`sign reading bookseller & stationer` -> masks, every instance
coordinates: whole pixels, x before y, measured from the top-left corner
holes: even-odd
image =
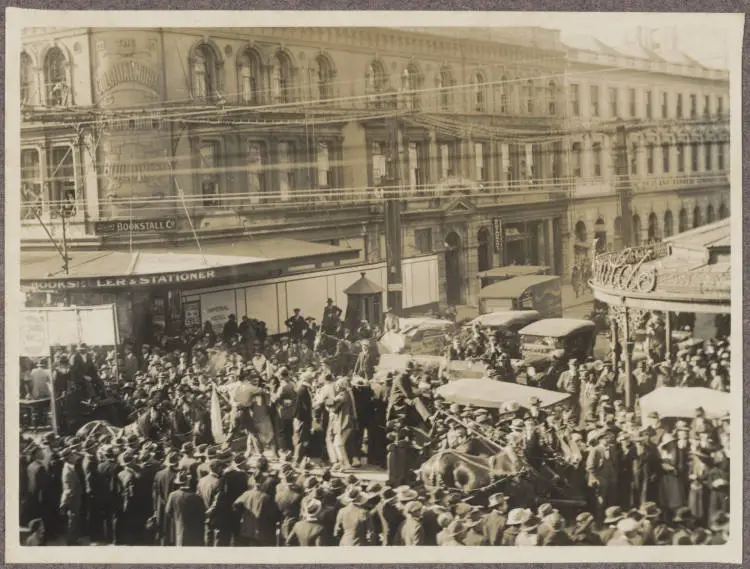
[[[73,290],[111,288],[120,288],[174,284],[209,280],[217,276],[215,270],[200,270],[175,273],[144,275],[128,277],[112,277],[78,278],[26,281],[22,282],[23,287],[38,291]]]
[[[160,219],[134,220],[117,220],[95,221],[95,233],[102,235],[107,235],[151,233],[167,231],[172,231],[176,229],[176,218],[164,218]]]

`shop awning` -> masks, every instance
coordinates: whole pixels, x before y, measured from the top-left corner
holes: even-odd
[[[518,298],[527,290],[531,287],[543,283],[553,281],[560,278],[553,275],[526,275],[516,277],[496,283],[490,285],[480,290],[479,294],[479,298]]]
[[[74,251],[69,253],[69,273],[64,273],[60,256],[55,251],[21,252],[21,287],[36,290],[96,289],[212,281],[228,278],[268,276],[268,272],[283,269],[287,270],[311,264],[357,258],[359,250],[289,239],[246,239],[232,243],[209,243],[196,247],[173,250],[167,249],[146,249],[135,251]]]

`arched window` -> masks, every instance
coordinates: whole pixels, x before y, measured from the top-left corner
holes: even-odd
[[[622,225],[622,218],[618,216],[614,221],[614,241],[613,246],[616,251],[621,250],[623,246]]]
[[[440,71],[438,78],[439,96],[439,107],[441,111],[448,111],[452,106],[453,97],[450,88],[453,84],[453,75],[451,69],[448,67],[443,67]]]
[[[632,217],[632,221],[633,243],[636,247],[641,245],[641,222],[640,218],[637,214]]]
[[[557,115],[557,86],[555,81],[550,81],[547,86],[547,93],[548,111],[549,115]]]
[[[33,63],[31,57],[26,52],[22,52],[20,58],[20,79],[21,101],[22,105],[32,104],[35,97],[33,67]]]
[[[525,84],[524,88],[523,95],[525,102],[526,110],[528,114],[534,114],[534,86],[532,80],[528,80]]]
[[[248,49],[238,58],[239,78],[239,89],[242,102],[249,104],[257,104],[261,102],[261,67],[259,58],[254,51]]]
[[[724,219],[728,217],[728,210],[725,204],[721,203],[719,207],[718,213],[719,219]]]
[[[419,91],[421,88],[421,78],[419,70],[415,64],[411,63],[404,70],[402,74],[402,89],[405,95],[404,102],[408,109],[415,110],[420,108],[421,98]]]
[[[673,216],[671,210],[667,210],[664,215],[664,237],[671,237],[673,234]]]
[[[324,100],[332,98],[333,94],[333,70],[330,62],[324,55],[318,55],[315,59],[311,72],[311,79],[312,87],[319,100]]]
[[[659,233],[658,220],[656,214],[652,212],[649,216],[648,221],[648,242],[654,242],[660,239]]]
[[[471,79],[472,87],[472,98],[473,110],[477,112],[486,112],[486,81],[482,73],[475,73]]]
[[[707,210],[706,217],[707,223],[711,223],[715,221],[715,213],[714,209],[712,205],[708,205]]]
[[[293,97],[292,72],[292,64],[288,55],[282,52],[278,52],[273,61],[271,90],[274,101],[278,103],[288,103],[292,101]]]
[[[387,80],[387,76],[384,65],[379,60],[374,60],[369,65],[365,75],[368,92],[383,92],[387,87],[388,82]]]
[[[698,205],[696,205],[693,212],[693,227],[695,228],[699,227],[703,224],[702,220],[702,216],[700,208]]]
[[[209,45],[204,43],[196,47],[193,53],[192,62],[193,96],[198,99],[212,99],[218,97],[220,88],[219,79],[219,59],[213,48]]]
[[[679,213],[678,226],[678,233],[682,233],[688,229],[688,215],[686,209],[682,208]]]
[[[586,225],[583,221],[576,222],[575,231],[576,241],[584,244],[588,244],[588,237]]]
[[[477,254],[478,256],[478,271],[480,272],[488,270],[492,267],[492,254],[491,249],[492,241],[490,237],[490,231],[486,228],[481,228],[477,234],[478,242]]]
[[[47,53],[44,60],[44,75],[46,102],[48,106],[67,106],[69,103],[69,89],[67,69],[67,61],[61,49],[57,47],[53,47]]]

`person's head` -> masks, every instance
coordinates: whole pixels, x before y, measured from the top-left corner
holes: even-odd
[[[45,535],[45,527],[42,518],[35,518],[30,521],[28,525],[29,533],[36,536],[39,540],[43,542]]]

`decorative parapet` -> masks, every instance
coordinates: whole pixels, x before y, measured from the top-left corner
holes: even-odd
[[[731,272],[728,267],[724,270],[712,270],[684,268],[684,264],[657,268],[652,262],[671,255],[670,244],[660,243],[626,249],[620,252],[609,252],[598,255],[594,258],[590,284],[594,287],[613,293],[622,293],[624,297],[633,294],[651,294],[656,297],[663,295],[667,297],[724,297],[729,298],[731,287]]]

